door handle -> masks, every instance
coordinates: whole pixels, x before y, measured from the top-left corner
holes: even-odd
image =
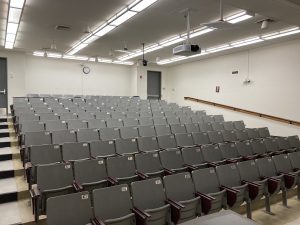
[[[4,91],[0,91],[0,93],[5,95],[6,93],[6,89],[2,90]]]

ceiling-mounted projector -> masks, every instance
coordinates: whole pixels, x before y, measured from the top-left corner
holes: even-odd
[[[201,50],[199,46],[198,45],[184,44],[182,45],[180,45],[173,48],[173,53],[174,55],[185,56],[190,56],[192,55],[201,53]]]

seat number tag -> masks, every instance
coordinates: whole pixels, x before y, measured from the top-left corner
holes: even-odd
[[[157,185],[161,184],[161,180],[155,180],[155,184]]]
[[[56,145],[55,144],[54,149],[59,149],[59,147],[60,146]]]
[[[231,165],[231,169],[236,169],[236,166],[235,165]]]
[[[122,187],[121,190],[123,192],[125,192],[129,189],[126,187]]]
[[[87,143],[83,143],[83,146],[86,147],[89,145]]]
[[[133,142],[136,142],[136,140],[134,139],[130,140]]]
[[[190,174],[186,174],[185,177],[185,179],[190,179],[191,178]]]
[[[65,169],[70,169],[71,167],[71,165],[65,165]]]
[[[81,199],[83,200],[87,200],[89,197],[89,195],[87,194],[83,194],[85,195],[81,195]]]
[[[154,137],[152,137],[152,140],[156,140],[156,138]]]
[[[197,147],[196,152],[200,152],[201,151],[199,147],[198,149]]]
[[[113,145],[113,141],[109,141],[110,146],[112,143]]]
[[[176,155],[177,153],[179,156],[180,152],[181,151],[176,151]]]
[[[129,156],[131,157],[128,157],[129,162],[130,161],[133,160],[133,157]]]
[[[255,166],[255,163],[253,162],[251,162],[251,166]]]
[[[156,157],[157,159],[158,155],[156,152],[154,155],[153,153],[153,157]]]
[[[73,130],[71,130],[70,133],[73,134],[76,132]]]
[[[209,172],[212,174],[216,173],[215,172],[214,169],[211,169]]]
[[[98,163],[100,165],[102,165],[104,163],[103,160],[99,160]]]
[[[172,139],[174,139],[174,136],[172,135],[169,137]]]

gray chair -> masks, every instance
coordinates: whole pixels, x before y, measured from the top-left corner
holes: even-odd
[[[199,128],[201,132],[204,132],[213,131],[213,129],[211,123],[207,122],[203,123],[199,123]]]
[[[137,139],[138,143],[139,151],[144,152],[149,152],[158,151],[160,150],[156,137],[141,137]]]
[[[250,142],[252,147],[253,153],[258,155],[261,156],[266,156],[267,154],[267,149],[265,144],[263,140],[259,140],[257,139],[255,140],[251,140]]]
[[[192,124],[185,124],[185,126],[187,133],[196,133],[200,132],[200,130],[198,124],[194,123],[190,123]]]
[[[194,124],[198,124],[203,123],[203,120],[201,116],[197,115],[192,115],[191,118],[192,123]]]
[[[219,143],[218,145],[224,159],[229,159],[238,161],[242,159],[243,158],[239,155],[238,150],[235,144],[236,143]]]
[[[165,170],[165,171],[167,174],[171,174],[173,173],[187,171],[188,167],[185,164],[182,157],[181,152],[180,150],[176,149],[167,149],[169,150],[160,151],[159,153],[162,165]]]
[[[77,136],[77,141],[80,142],[89,142],[93,141],[100,140],[99,133],[97,129],[80,129],[76,132]]]
[[[20,134],[23,134],[27,132],[41,132],[45,131],[45,127],[44,122],[38,121],[25,121],[20,124],[19,123],[19,128],[18,130]]]
[[[300,182],[300,172],[299,168],[298,170],[292,166],[289,156],[285,154],[280,154],[282,155],[278,155],[272,156],[272,157],[276,170],[278,174],[284,174],[286,183],[287,186],[287,182],[290,182],[292,185],[292,181],[294,178],[293,186],[297,185],[297,196],[299,201],[300,199],[300,186],[299,188]],[[289,189],[293,187],[290,184],[289,183]]]
[[[162,166],[160,161],[159,154],[155,152],[146,152],[148,153],[144,153],[136,154],[135,157],[136,168],[139,175],[144,178],[153,177],[162,177],[164,174],[164,170]]]
[[[63,130],[67,130],[67,125],[65,121],[58,120],[56,121],[45,121],[45,127],[47,131],[54,131]]]
[[[246,130],[236,130],[236,135],[238,140],[241,141],[245,141],[250,139]]]
[[[233,121],[234,126],[236,130],[244,130],[245,129],[245,125],[243,121]]]
[[[185,115],[182,115],[178,116],[180,123],[181,124],[186,124],[184,125],[188,124],[191,124],[192,122],[191,117],[189,117]]]
[[[47,144],[51,144],[51,136],[49,132],[40,131],[38,132],[26,132],[24,135],[24,145],[27,147],[34,145],[40,145]]]
[[[224,127],[222,122],[212,122],[211,124],[213,131],[220,131],[224,130]]]
[[[297,171],[300,169],[300,152],[291,152],[293,153],[288,153],[289,158],[291,162],[291,164],[294,170]]]
[[[139,137],[138,130],[138,128],[136,127],[130,126],[132,127],[122,127],[120,128],[120,132],[121,138],[126,139],[132,138],[136,138]]]
[[[109,140],[113,140],[120,139],[120,135],[119,128],[114,128],[106,127],[108,128],[103,128],[99,129],[100,135],[100,139],[104,141]]]
[[[89,119],[88,121],[87,119],[88,127],[88,128],[93,129],[97,129],[104,128],[106,127],[106,123],[105,120],[97,119]]]
[[[207,133],[205,132],[194,132],[196,133],[192,133],[193,140],[195,145],[201,146],[202,145],[211,144],[211,142]]]
[[[113,184],[118,184],[118,183],[122,184],[126,183],[130,183],[139,179],[138,175],[136,173],[134,158],[133,156],[117,156],[115,157],[111,157],[107,158],[107,170],[109,178],[109,181]]]
[[[28,155],[27,162],[25,165],[26,174],[27,180],[29,187],[30,190],[31,186],[31,185],[36,183],[36,166],[45,164],[58,163],[62,161],[61,151],[60,150],[60,146],[58,145],[47,144],[45,145],[34,145],[29,147],[28,150]]]
[[[172,125],[176,124],[180,124],[179,118],[174,116],[168,116],[170,117],[166,117],[167,121],[167,124]]]
[[[171,135],[171,130],[169,125],[155,125],[155,129],[157,136]]]
[[[248,134],[248,137],[251,139],[259,139],[260,137],[259,132],[257,128],[247,128],[246,130]]]
[[[102,111],[100,112],[96,112],[95,115],[96,119],[105,120],[109,118],[111,118],[111,116],[109,112]]]
[[[121,118],[108,118],[107,120],[106,118],[106,123],[108,128],[117,128],[122,127],[124,126],[123,122]]]
[[[185,126],[182,124],[173,124],[171,125],[170,126],[171,132],[174,134],[187,133]]]
[[[223,138],[223,140],[226,142],[234,142],[238,140],[237,135],[236,137],[236,132],[233,130],[228,131],[230,130],[223,130],[221,131]]]
[[[139,124],[142,126],[150,126],[154,125],[153,121],[152,117],[151,119],[152,115],[151,113],[151,117],[142,117],[141,115],[141,118],[139,118]],[[140,113],[142,114],[142,112]]]
[[[134,111],[130,111],[126,112],[126,116],[127,118],[131,118],[136,119],[140,117],[139,111],[138,113],[135,109]],[[135,124],[134,126],[136,126]]]
[[[207,166],[207,163],[204,161],[200,147],[190,147],[186,148],[182,148],[182,155],[184,163],[187,167],[193,170],[193,169],[202,168]]]
[[[53,164],[41,165],[37,166],[37,185],[30,190],[31,197],[32,197],[35,220],[38,221],[39,219],[39,215],[46,213],[47,207],[46,203],[48,198],[60,195],[68,194],[74,192],[73,183],[73,174],[71,164],[66,163],[66,164],[63,163],[59,164]]]
[[[167,125],[168,124],[166,118],[164,117],[153,117],[153,121],[154,125]]]
[[[139,135],[139,136],[144,137],[149,137],[156,136],[156,132],[154,126],[140,126],[138,127]]]
[[[227,208],[226,194],[226,190],[221,190],[217,175],[214,168],[202,168],[204,169],[200,169],[192,171],[192,177],[197,195],[201,197],[201,206],[203,214],[206,214],[215,213],[219,211],[223,208]]]
[[[266,138],[271,137],[269,130],[267,127],[261,127],[263,128],[258,128],[259,136],[262,138]]]
[[[115,140],[116,152],[116,153],[120,155],[131,154],[135,154],[139,152],[137,142],[135,138],[130,138],[128,139],[119,139]]]
[[[63,143],[62,146],[62,157],[64,161],[72,161],[79,160],[88,159],[90,158],[89,147],[88,143]]]
[[[221,151],[220,150],[218,145],[205,145],[201,146],[201,149],[204,161],[208,163],[213,166],[220,164],[223,164],[227,162],[229,160],[224,159]]]
[[[252,159],[257,157],[258,155],[254,153],[253,148],[252,150],[252,146],[250,142],[251,141],[239,141],[241,142],[236,142],[236,145],[239,155],[246,159]]]
[[[295,148],[298,152],[300,149],[300,141],[298,136],[296,135],[292,136],[288,136],[287,139],[289,142],[290,147],[293,148]]]
[[[157,138],[158,144],[160,149],[168,149],[177,148],[177,146],[174,135],[165,135],[163,136],[158,136]]]
[[[285,177],[289,177],[282,174],[278,175],[273,161],[272,158],[268,157],[264,157],[266,158],[260,158],[255,160],[256,163],[259,171],[259,173],[262,178],[276,181],[280,187],[280,188],[282,192],[282,202],[284,206],[287,206],[287,190],[291,188],[295,185],[295,183],[291,183],[292,179],[289,179],[285,180]],[[295,179],[292,181],[295,182]]]
[[[61,120],[65,120],[63,121],[70,120],[74,120],[78,119],[77,114],[75,113],[68,112],[66,113],[62,113],[58,114],[60,119]]]
[[[59,120],[59,116],[58,115],[51,112],[49,113],[40,113],[38,114],[40,118],[41,121],[46,121],[48,120],[52,121]]]
[[[194,143],[193,139],[192,134],[188,133],[184,133],[182,134],[175,134],[175,138],[177,146],[180,147],[190,147],[195,146]]]
[[[74,177],[77,184],[81,185],[84,189],[84,190],[91,191],[99,188],[106,187],[108,184],[106,177],[107,179],[106,165],[104,159],[100,159],[85,160],[75,161],[73,166],[74,168]]]
[[[93,216],[92,214],[91,201],[90,196],[88,192],[78,192],[80,193],[75,193],[56,197],[52,197],[47,200],[47,207],[48,205],[47,214],[47,225],[64,225],[68,224],[77,225],[89,224]]]
[[[78,115],[78,119],[80,120],[84,120],[95,119],[95,115],[93,113],[89,112],[79,112],[77,113]]]
[[[97,224],[105,224],[110,225],[108,224],[121,225],[135,225],[135,214],[131,212],[133,207],[132,205],[129,187],[125,184],[121,184],[123,185],[119,185],[98,189],[93,191],[93,197],[94,207],[93,207],[96,223]]]
[[[290,144],[287,137],[276,137],[277,144],[278,146],[280,151],[285,152],[291,152],[296,150],[295,148],[291,148]]]
[[[75,130],[88,128],[87,121],[83,120],[79,120],[75,119],[73,120],[67,120],[66,123],[67,121],[67,126],[69,130]]]
[[[213,118],[215,122],[224,122],[224,116],[222,115],[213,115]]]
[[[195,190],[191,175],[188,171],[183,173],[174,174],[169,176],[165,176],[163,179],[166,194],[168,199],[168,203],[171,205],[172,217],[172,222],[175,224],[181,223],[192,219],[196,217],[201,215],[201,210],[200,197],[198,196],[195,197]],[[178,204],[181,207],[178,211]],[[174,216],[179,212],[179,216]]]
[[[235,208],[239,206],[243,203],[246,202],[247,206],[247,217],[251,219],[252,218],[251,203],[249,196],[248,184],[242,184],[242,182],[236,164],[228,164],[224,165],[221,165],[216,167],[216,171],[218,178],[220,184],[222,188],[226,190],[228,198],[227,199],[227,203],[230,208]],[[257,193],[253,194],[257,196]]]
[[[225,121],[221,124],[223,124],[224,130],[226,130],[230,131],[235,130],[234,123],[231,121]]]
[[[170,205],[166,203],[166,197],[163,186],[161,178],[154,178],[146,180],[134,182],[131,184],[132,196],[133,204],[136,209],[142,212],[144,212],[150,215],[150,217],[141,218],[142,222],[141,223],[137,222],[137,224],[161,225],[171,224],[171,218]]]
[[[281,152],[283,151],[280,151],[276,138],[266,138],[268,139],[264,139],[263,141],[267,149],[268,154],[272,155],[273,154],[283,153]]]
[[[53,131],[52,134],[52,143],[55,144],[61,144],[71,142],[76,142],[76,136],[75,131],[71,130],[60,130],[58,131]]]
[[[270,197],[277,194],[280,190],[280,186],[276,181],[268,179],[261,178],[259,172],[258,168],[254,160],[247,160],[249,161],[238,162],[237,165],[241,178],[241,180],[245,182],[246,183],[250,184],[249,189],[249,190],[254,189],[258,190],[257,199],[263,197],[261,196],[265,196],[265,203],[266,211],[267,213],[271,213],[270,201]],[[251,196],[251,194],[249,191],[249,195]]]
[[[207,133],[211,143],[214,144],[216,144],[224,142],[223,135],[222,135],[221,131],[211,131],[207,132]]]
[[[147,117],[153,117],[153,115],[151,111],[148,111],[148,109],[146,110],[142,110],[140,113],[140,117],[146,118]]]
[[[137,118],[124,118],[123,121],[125,127],[136,126],[140,125],[139,124],[139,122]]]
[[[109,141],[105,141],[99,140],[101,141],[93,141],[89,142],[90,153],[92,158],[100,158],[112,156],[116,155],[116,151],[114,141],[110,140]]]

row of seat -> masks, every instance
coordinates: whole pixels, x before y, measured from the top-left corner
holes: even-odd
[[[137,181],[131,183],[131,189],[133,204],[127,204],[131,201],[129,187],[125,184],[106,188],[104,183],[101,189],[94,189],[92,192],[93,199],[92,203],[94,209],[103,204],[102,208],[112,210],[108,215],[116,215],[112,217],[108,217],[104,214],[96,214],[95,218],[106,223],[106,220],[112,219],[116,219],[122,224],[129,224],[124,221],[125,212],[131,212],[132,207],[136,207],[141,212],[151,213],[143,219],[149,223],[154,222],[157,224],[166,224],[170,218],[175,224],[180,223],[193,218],[202,213],[206,214],[218,211],[223,208],[234,208],[240,206],[243,202],[247,202],[248,217],[251,218],[251,202],[265,197],[266,207],[267,212],[271,212],[269,198],[281,190],[283,198],[283,204],[287,206],[286,191],[298,185],[298,198],[299,196],[299,174],[300,152],[270,157],[218,166],[214,168],[206,168],[195,170],[190,173],[186,172],[168,175],[163,177],[163,181],[159,178]],[[63,210],[63,205],[73,203],[71,201],[65,200],[77,194],[66,195],[61,197],[50,198],[46,195],[49,191],[48,187],[42,186],[34,191],[32,196],[38,196],[39,201],[47,203],[47,211],[48,223],[51,224],[51,220],[55,220],[55,224],[62,224],[58,221],[64,221],[65,225],[70,220],[60,219],[56,214],[52,215],[53,211],[58,209]],[[66,186],[57,190],[61,191],[58,195],[74,192],[74,188],[78,191],[84,190],[79,184],[75,182],[72,173],[71,165],[67,164],[62,164],[56,168],[60,168],[59,174],[63,174],[59,179]],[[86,173],[84,177],[91,176],[91,171],[98,171],[100,167],[105,164],[101,161],[93,160],[93,165],[88,169],[90,173]],[[161,212],[166,213],[165,208],[171,209],[172,214],[168,209],[168,216],[158,217],[156,213]],[[36,208],[36,214],[45,213],[46,208]],[[119,197],[121,192],[127,192],[127,200]],[[74,169],[81,163],[87,162],[75,162]],[[101,198],[97,198],[98,193],[105,193]],[[62,205],[58,204],[52,205],[52,202],[60,201]],[[105,174],[102,178],[102,182],[109,182],[109,180],[104,180]],[[85,195],[90,195],[92,189],[89,189],[90,193],[85,191]],[[48,177],[52,177],[48,169],[47,172]],[[49,180],[45,179],[44,180],[49,186]],[[55,199],[64,199],[64,201],[54,200]],[[136,220],[137,225],[142,221]],[[129,207],[125,211],[123,207]],[[119,198],[122,201],[115,201]]]
[[[166,136],[159,136],[158,141],[159,145],[151,152],[145,153],[146,150],[149,150],[147,143],[139,143],[139,148],[136,139],[119,139],[114,142],[110,141],[105,142],[101,141],[96,141],[89,143],[64,143],[61,147],[58,145],[49,145],[31,146],[28,150],[28,157],[26,165],[27,177],[29,188],[35,181],[35,171],[37,166],[48,164],[99,158],[113,157],[107,159],[114,167],[121,170],[116,172],[119,178],[135,176],[135,170],[139,171],[147,176],[158,175],[162,173],[162,168],[169,169],[170,173],[189,169],[193,169],[210,165],[215,165],[263,157],[269,155],[280,154],[288,152],[300,151],[300,149],[291,148],[278,150],[278,148],[268,152],[264,141],[260,140],[253,140],[249,142],[226,143],[222,143],[218,145],[203,145],[200,147],[181,147],[181,152],[172,137]],[[133,159],[132,154],[135,158],[136,168],[133,162],[126,162]],[[125,154],[129,154],[128,158]]]

